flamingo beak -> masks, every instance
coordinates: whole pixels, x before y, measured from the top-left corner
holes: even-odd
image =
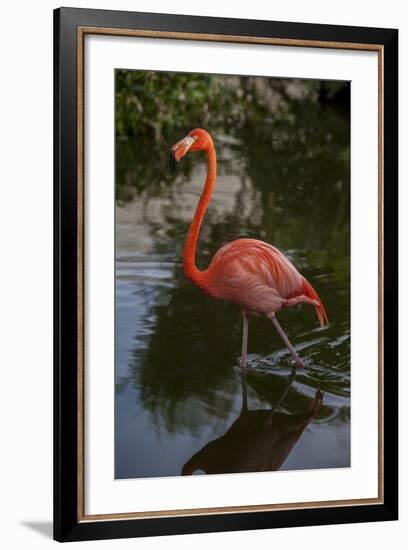
[[[181,159],[188,151],[196,140],[196,138],[189,136],[187,136],[181,140],[174,145],[171,150],[170,157],[170,169],[173,174],[176,170],[177,164]]]

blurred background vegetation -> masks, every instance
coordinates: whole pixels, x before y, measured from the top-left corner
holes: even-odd
[[[225,143],[239,162],[244,164],[244,170],[260,189],[269,188],[273,169],[274,173],[290,172],[289,179],[299,182],[299,172],[309,168],[312,173],[317,162],[323,172],[327,167],[340,181],[345,179],[349,154],[349,82],[283,79],[277,78],[116,70],[116,146],[117,170],[116,191],[118,201],[127,202],[136,193],[148,188],[153,195],[162,186],[171,184],[174,180],[168,169],[168,157],[170,146],[195,127],[202,127],[209,130],[218,144]],[[224,171],[242,173],[242,166],[235,168],[231,158],[227,161],[221,157],[218,161]],[[182,175],[188,177],[191,171],[191,161],[181,165]],[[333,158],[333,142],[340,158]],[[273,157],[273,161],[265,163],[265,156]],[[301,179],[312,185],[307,179],[302,174]],[[307,166],[304,161],[306,157],[311,161]],[[322,118],[322,124],[316,124]]]

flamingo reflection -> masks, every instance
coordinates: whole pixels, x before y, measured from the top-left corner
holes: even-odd
[[[199,469],[207,474],[236,473],[270,471],[278,470],[284,462],[308,425],[319,413],[323,398],[323,392],[318,388],[306,412],[299,414],[288,414],[275,411],[286,396],[295,377],[295,368],[294,368],[280,397],[271,409],[248,410],[246,376],[241,372],[242,392],[242,408],[239,416],[224,435],[211,441],[191,457],[182,468],[182,475],[191,475]]]

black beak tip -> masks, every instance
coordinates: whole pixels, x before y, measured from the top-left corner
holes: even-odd
[[[175,156],[175,151],[171,151],[170,156],[170,170],[172,174],[174,174],[178,163]]]

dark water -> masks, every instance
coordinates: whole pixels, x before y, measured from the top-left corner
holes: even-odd
[[[249,326],[249,362],[246,377],[240,376],[241,314],[234,306],[211,299],[183,278],[181,257],[183,241],[205,178],[204,156],[196,153],[171,185],[141,190],[125,201],[118,199],[116,218],[116,437],[115,478],[123,478],[269,470],[344,467],[350,466],[349,203],[348,117],[331,106],[318,111],[318,129],[308,123],[309,112],[299,117],[297,126],[289,122],[280,128],[279,145],[245,127],[239,137],[214,136],[220,168],[216,188],[200,234],[197,263],[203,270],[219,246],[244,235],[262,239],[280,248],[315,287],[325,305],[331,326],[320,330],[314,309],[304,305],[280,313],[278,317],[306,365],[306,370],[293,370],[291,358],[268,319],[251,319]],[[125,143],[127,168],[131,173],[132,159],[140,163],[140,151]],[[146,165],[154,161],[146,151]]]

